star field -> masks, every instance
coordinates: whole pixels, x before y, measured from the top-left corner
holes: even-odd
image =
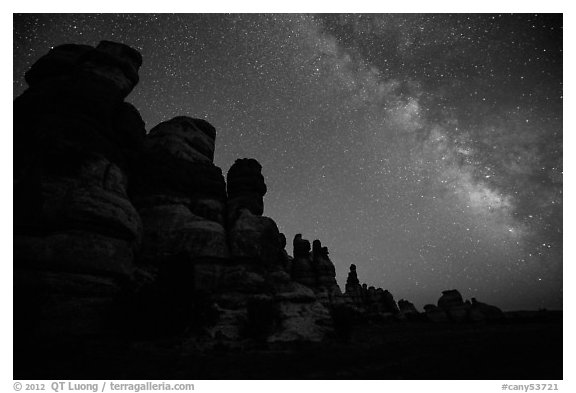
[[[260,161],[269,191],[265,198],[265,215],[272,217],[290,241],[297,232],[311,240],[318,238],[329,248],[342,289],[351,262],[357,264],[360,282],[391,290],[396,299],[407,298],[419,306],[436,302],[442,290],[458,288],[465,298],[475,297],[506,309],[562,308],[562,15],[425,14],[277,15],[240,14],[14,15],[14,97],[25,89],[24,72],[53,46],[65,43],[97,44],[101,39],[120,41],[136,48],[144,55],[139,84],[127,99],[141,111],[147,130],[179,114],[204,118],[217,128],[215,163],[226,172],[236,158],[253,157]]]

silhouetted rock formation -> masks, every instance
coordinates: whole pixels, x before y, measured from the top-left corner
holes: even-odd
[[[504,319],[504,314],[498,307],[479,302],[475,298],[471,298],[471,306],[469,311],[468,316],[471,321],[496,321]]]
[[[185,117],[177,117],[171,120],[161,123],[152,129],[146,138],[139,165],[134,198],[144,225],[144,236],[140,257],[141,263],[160,264],[176,255],[183,256],[191,260],[202,258],[227,258],[229,253],[225,228],[226,185],[220,169],[212,163],[215,144],[215,130],[207,121]]]
[[[319,240],[309,241],[297,234],[293,241],[293,258],[286,252],[286,237],[271,218],[263,216],[266,187],[260,163],[250,158],[237,159],[223,179],[222,170],[213,164],[217,130],[205,120],[180,116],[156,125],[147,135],[138,110],[124,100],[138,82],[138,70],[143,60],[138,52],[124,45],[103,40],[96,48],[84,45],[61,45],[37,61],[26,75],[29,87],[14,103],[14,239],[15,330],[21,335],[17,343],[27,342],[30,337],[46,341],[120,334],[123,328],[133,334],[199,336],[210,342],[254,340],[271,342],[286,341],[320,341],[333,331],[334,320],[347,331],[351,321],[397,319],[419,314],[413,304],[403,299],[397,304],[389,291],[359,283],[355,264],[351,264],[343,295],[337,283],[335,266]],[[503,318],[500,309],[476,301],[464,302],[458,290],[444,291],[437,306],[425,305],[425,316],[432,321],[483,321]],[[156,327],[143,326],[152,318]]]
[[[349,273],[348,274],[347,281],[345,287],[345,295],[351,299],[352,303],[358,304],[362,302],[362,287],[358,279],[356,269],[357,269],[355,264],[351,264]]]
[[[337,285],[336,278],[336,271],[334,265],[328,256],[329,252],[327,247],[322,247],[320,240],[313,240],[313,246],[312,257],[314,269],[316,274],[316,285],[319,287],[331,288]]]
[[[261,216],[264,210],[263,201],[263,197],[266,193],[267,189],[261,172],[262,166],[254,159],[245,159],[237,159],[228,172],[227,177],[228,205],[228,220],[231,224],[239,217],[243,209],[247,209],[254,215]]]
[[[399,312],[398,306],[394,300],[393,296],[388,290],[384,290],[381,288],[369,287],[365,284],[360,285],[357,274],[356,265],[352,264],[348,276],[346,286],[345,297],[350,303],[371,314],[389,315],[393,315]]]
[[[455,307],[463,306],[464,302],[462,297],[460,293],[456,290],[444,290],[442,294],[438,301],[438,307],[445,309],[449,309]]]
[[[292,257],[288,254],[286,250],[287,240],[285,234],[281,233],[280,234],[279,236],[280,240],[281,254],[281,258],[283,262],[284,271],[288,272],[289,276],[290,275],[292,271],[292,267],[293,257]]]
[[[336,281],[336,273],[334,265],[328,256],[328,247],[322,247],[320,240],[314,240],[312,252],[311,253],[310,242],[302,238],[302,234],[297,234],[293,241],[293,251],[294,257],[291,263],[291,274],[293,280],[306,286],[313,289],[320,301],[327,305],[338,301],[342,293]]]
[[[97,47],[66,45],[54,48],[36,63],[26,75],[30,88],[14,101],[15,197],[15,257],[44,268],[53,268],[79,272],[103,271],[117,273],[127,273],[131,270],[133,249],[139,241],[141,230],[140,218],[128,198],[128,181],[127,177],[134,151],[138,149],[145,135],[144,125],[137,111],[121,99],[134,87],[141,59],[138,53],[121,44],[102,42]]]
[[[442,295],[438,301],[438,307],[447,313],[450,319],[455,322],[462,322],[466,320],[469,307],[469,304],[465,304],[461,295],[457,290],[446,290],[442,292]]]
[[[285,255],[283,251],[282,239],[276,223],[270,218],[262,216],[264,208],[263,199],[267,189],[261,172],[262,166],[254,159],[245,159],[237,159],[228,172],[227,179],[228,203],[227,203],[231,253],[234,258],[245,258],[253,260],[257,263],[280,269],[284,269]]]
[[[418,312],[414,304],[406,300],[402,299],[398,301],[398,306],[400,311],[405,314],[418,314]]]
[[[445,322],[449,321],[458,323],[467,322],[498,321],[504,319],[504,314],[499,308],[483,303],[479,302],[474,298],[469,301],[464,301],[460,293],[456,290],[447,290],[442,292],[442,295],[438,301],[438,306],[430,305],[423,306],[427,317],[431,322]]]
[[[440,308],[435,305],[429,304],[428,304],[424,306],[424,309],[426,317],[426,318],[432,322],[447,322],[448,320],[448,316],[446,312]]]
[[[25,80],[32,89],[42,84],[60,81],[66,84],[74,80],[69,78],[79,76],[75,81],[80,81],[84,86],[100,84],[106,85],[105,89],[113,89],[114,93],[118,93],[124,98],[129,94],[138,82],[138,71],[142,63],[142,58],[139,52],[123,44],[107,41],[101,41],[96,48],[86,45],[67,44],[58,46],[50,50],[48,54],[39,59],[25,75]]]
[[[134,161],[145,138],[144,124],[137,110],[123,100],[138,81],[138,70],[142,61],[140,54],[125,45],[104,41],[95,48],[84,45],[64,45],[56,47],[36,62],[25,76],[30,87],[14,101],[14,263],[15,307],[19,308],[16,324],[19,334],[30,333],[28,337],[58,334],[71,336],[92,333],[102,328],[102,315],[108,313],[121,289],[120,284],[131,277],[134,271],[134,254],[140,244],[142,232],[141,220],[129,197],[130,191],[129,176],[135,168]],[[66,324],[57,319],[68,319]],[[24,323],[28,318],[34,323]]]
[[[312,264],[312,258],[310,252],[311,248],[309,240],[303,239],[301,234],[296,234],[293,243],[293,251],[292,272],[291,272],[293,280],[309,287],[314,287],[316,283],[315,275]]]
[[[336,281],[336,272],[335,267],[329,257],[329,252],[327,247],[322,247],[320,240],[313,240],[312,259],[312,263],[315,276],[315,286],[314,286],[316,294],[322,303],[326,304],[330,304],[341,301],[342,292]]]

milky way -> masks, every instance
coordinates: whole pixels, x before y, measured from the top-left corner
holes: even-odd
[[[30,65],[53,46],[69,42],[95,45],[105,39],[123,42],[140,50],[144,58],[139,84],[128,98],[140,111],[148,129],[178,114],[204,118],[217,128],[216,164],[226,172],[237,157],[254,157],[261,162],[269,191],[265,198],[265,215],[272,217],[290,240],[297,232],[311,240],[318,238],[328,247],[342,288],[350,263],[357,264],[360,281],[390,290],[397,298],[408,298],[419,307],[436,301],[443,289],[459,288],[465,298],[475,297],[506,309],[562,308],[562,17],[557,15],[403,15],[399,14],[341,15],[112,15],[27,15],[14,16],[14,97],[26,88],[23,75]]]

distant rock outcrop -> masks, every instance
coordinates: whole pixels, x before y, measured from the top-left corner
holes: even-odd
[[[494,306],[479,302],[474,298],[469,301],[464,301],[458,290],[444,290],[438,302],[438,306],[432,305],[424,306],[427,319],[433,322],[445,322],[449,321],[458,323],[469,322],[496,321],[504,319],[504,314],[500,309]]]
[[[446,290],[442,292],[442,295],[438,301],[438,307],[448,314],[450,319],[455,322],[462,322],[466,320],[469,308],[469,304],[464,303],[463,299],[460,293],[456,290]]]
[[[504,313],[498,307],[479,302],[475,298],[471,298],[471,305],[468,316],[470,321],[484,321],[482,320],[491,321],[499,321],[505,319]]]
[[[455,290],[444,290],[442,294],[438,301],[438,307],[445,309],[449,309],[455,307],[459,307],[464,305],[463,299],[459,291]]]
[[[448,316],[446,312],[440,308],[435,305],[429,304],[428,304],[424,306],[424,309],[426,317],[426,318],[432,322],[447,322],[448,320]]]
[[[399,311],[398,306],[395,301],[392,294],[387,290],[380,288],[376,288],[372,286],[368,287],[367,284],[360,284],[357,274],[357,270],[356,265],[352,264],[347,279],[345,295],[346,300],[357,307],[364,310],[370,314],[377,315],[396,315]]]

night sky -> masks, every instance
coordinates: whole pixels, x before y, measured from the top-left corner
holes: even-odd
[[[466,299],[472,297],[508,309],[562,308],[562,90],[562,16],[548,15],[431,14],[273,15],[182,14],[178,15],[34,15],[14,16],[14,97],[25,90],[24,72],[53,46],[65,43],[97,44],[101,39],[120,41],[140,50],[144,58],[139,84],[128,98],[139,110],[148,129],[179,114],[206,119],[217,128],[215,163],[226,173],[236,158],[253,157],[261,163],[268,188],[264,214],[273,218],[288,238],[288,252],[296,232],[311,241],[317,238],[329,249],[342,290],[350,263],[357,264],[360,282],[391,290],[396,299],[407,298],[419,307],[436,302],[442,290],[457,288]]]

